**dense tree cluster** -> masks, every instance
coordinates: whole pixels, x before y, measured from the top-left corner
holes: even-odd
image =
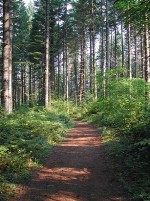
[[[82,0],[76,1],[70,0],[49,0],[45,1],[41,0],[36,0],[26,8],[22,0],[9,0],[1,2],[1,29],[1,42],[2,46],[1,51],[1,90],[2,104],[10,113],[17,105],[26,104],[33,105],[36,103],[47,106],[51,102],[51,98],[63,98],[68,102],[73,99],[78,105],[87,94],[91,94],[95,100],[99,96],[107,96],[106,77],[107,70],[120,68],[120,72],[117,76],[133,78],[139,77],[144,79],[150,83],[149,24],[150,6],[148,0],[132,0],[125,1],[119,0],[115,1],[111,0]],[[98,74],[104,75],[100,84],[97,80]]]
[[[149,168],[150,134],[150,92],[149,88],[150,80],[150,19],[150,4],[149,0],[31,0],[27,8],[22,0],[2,0],[0,4],[0,85],[1,106],[0,111],[1,118],[0,127],[0,173],[4,174],[0,179],[0,196],[5,194],[3,182],[4,178],[10,180],[11,173],[17,180],[18,166],[22,172],[22,168],[28,169],[27,161],[38,158],[38,152],[42,155],[41,150],[46,148],[49,143],[56,142],[64,129],[62,122],[65,124],[69,121],[69,115],[74,118],[81,117],[85,120],[90,121],[100,128],[104,144],[109,146],[109,155],[113,155],[117,162],[116,169],[121,176],[121,180],[134,196],[136,200],[141,200],[146,201],[150,200],[149,184],[150,184]],[[13,109],[16,110],[12,115],[5,115],[4,110],[8,114],[12,113]],[[24,111],[18,114],[18,106]],[[22,153],[25,153],[23,161]],[[122,169],[118,171],[120,165]],[[53,112],[46,112],[49,110]]]

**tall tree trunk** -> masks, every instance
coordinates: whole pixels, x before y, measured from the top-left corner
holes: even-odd
[[[104,26],[102,23],[102,28],[101,29],[103,30],[100,30],[101,40],[101,49],[100,47],[101,51],[101,58],[100,56],[101,60],[101,68],[103,72],[104,66]],[[101,0],[101,17],[103,20],[103,0]]]
[[[131,57],[131,26],[129,21],[128,30],[128,64],[129,74],[129,78],[132,79],[132,70]]]
[[[27,82],[27,77],[26,72],[27,74],[26,69],[26,65],[22,65],[21,74],[21,102],[22,104],[26,104],[27,102],[27,86],[26,88],[27,85],[26,80]]]
[[[13,85],[12,83],[13,93],[12,91],[13,95],[13,108],[16,108],[17,104],[17,80],[16,82],[17,78],[15,71],[13,74]]]
[[[76,107],[78,104],[78,72],[77,68],[78,64],[77,59],[77,52],[75,52],[74,64],[74,68],[75,80],[75,99]]]
[[[10,96],[9,101],[9,113],[12,113],[13,107],[13,95],[12,80],[12,43],[10,46],[10,62],[9,77],[9,98]]]
[[[139,74],[139,71],[137,63],[137,41],[136,28],[135,29],[134,42],[134,58],[135,66],[134,64],[135,70],[135,77],[137,78]]]
[[[86,31],[82,30],[81,43],[81,55],[80,70],[80,92],[79,97],[81,103],[83,97],[85,88],[84,89],[85,85],[85,32]]]
[[[96,101],[97,97],[97,91],[96,76],[96,69],[95,54],[95,40],[94,31],[92,36],[94,37],[92,37],[93,49],[92,47],[93,51],[93,92],[94,98]]]
[[[144,78],[145,81],[145,75],[144,68],[144,63],[143,65],[144,61],[143,55],[144,57],[143,50],[143,35],[141,35],[140,41],[141,45],[140,50],[140,54],[141,58],[140,63],[141,69],[140,67],[141,71],[141,75],[143,79]]]
[[[21,103],[24,104],[24,85],[25,87],[24,78],[24,67],[25,66],[21,65]]]
[[[50,23],[50,35],[51,33],[50,38],[50,48],[51,46],[50,51],[50,76],[49,74],[50,78],[50,82],[49,97],[51,103],[51,100],[53,93],[55,89],[55,73],[54,62],[55,64],[54,59],[54,41],[55,43],[54,34],[54,28],[55,24],[54,21],[55,23],[54,17],[53,15],[49,15],[51,16]]]
[[[68,114],[69,112],[69,55],[68,46],[66,43],[66,97],[67,109]]]
[[[122,61],[122,67],[123,69],[125,64],[123,63],[125,62],[124,55],[124,37],[123,24],[121,20],[121,47]]]
[[[93,73],[93,69],[92,62],[93,64],[92,59],[92,30],[90,26],[90,91],[92,95],[93,89],[92,91],[93,86],[92,83],[93,77],[92,79],[93,75],[92,77]]]
[[[29,107],[30,107],[34,106],[32,104],[32,95],[33,97],[32,90],[32,66],[33,65],[29,64]]]
[[[46,28],[45,26],[46,30],[46,36],[45,40],[46,44],[45,43],[46,49],[46,53],[45,57],[46,55],[45,67],[45,71],[44,86],[45,90],[44,105],[46,107],[48,107],[49,99],[49,50],[50,52],[49,43],[49,0],[46,0]]]
[[[109,66],[110,64],[110,69],[112,69],[112,65],[113,51],[113,31],[111,29],[111,42],[110,40],[111,45],[109,46],[111,46],[110,53],[110,63]]]
[[[12,113],[12,64],[11,66],[12,58],[11,44],[10,27],[10,0],[3,0],[3,89],[2,102],[4,107],[8,113]]]
[[[93,0],[91,2],[91,15],[92,21],[90,27],[90,91],[93,95],[95,100],[96,98],[97,100],[97,94],[96,77],[96,72],[95,55],[95,32],[94,19],[95,21],[94,16],[94,5],[97,3],[95,2],[97,1]],[[83,37],[83,41],[84,41],[83,45],[84,45],[83,50],[84,56],[83,55],[84,63],[83,61],[84,70],[84,74],[83,72],[84,78],[84,84],[85,82],[85,52],[84,54],[85,50],[85,44],[84,46],[85,41],[85,37],[84,35]],[[84,34],[85,36],[85,31],[84,30]],[[84,86],[84,90],[85,92],[85,88]]]
[[[68,23],[67,12],[68,14],[67,5],[67,0],[65,0],[65,22],[64,37],[65,37],[64,40],[64,47],[65,47],[64,51],[65,55],[63,56],[65,56],[66,72],[65,77],[66,75],[65,90],[65,95],[67,107],[67,111],[69,114],[69,55],[68,40],[68,33],[67,29],[68,27]]]
[[[28,98],[28,94],[27,85],[28,87],[27,78],[27,67],[28,66],[24,65],[24,103],[27,104]]]
[[[63,96],[65,100],[65,63],[66,59],[65,58],[65,40],[63,40]]]
[[[103,97],[106,98],[106,72],[107,68],[106,70],[106,64],[104,62],[103,71]]]
[[[106,0],[106,69],[109,69],[109,31],[108,16],[108,0]]]
[[[146,82],[150,83],[150,57],[149,42],[149,36],[148,21],[148,17],[146,13],[145,18],[145,26],[144,35],[145,49],[145,78]]]
[[[114,63],[114,67],[117,68],[117,25],[115,23],[115,41],[114,54],[114,59],[115,59]]]
[[[93,23],[94,19],[93,12],[93,0],[91,0],[90,8],[91,6],[90,12],[92,21],[90,25],[90,91],[92,95],[93,92],[93,34],[94,28]]]
[[[58,50],[58,77],[57,84],[58,88],[57,86],[58,90],[58,100],[60,97],[60,54]]]

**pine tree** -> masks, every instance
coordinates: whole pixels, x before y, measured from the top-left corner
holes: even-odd
[[[12,61],[13,73],[13,93],[14,107],[19,104],[27,104],[28,100],[28,90],[26,86],[28,85],[28,81],[27,80],[29,68],[28,65],[28,54],[27,54],[29,42],[30,25],[29,18],[27,11],[22,0],[18,0],[20,1],[13,1],[12,8],[12,37],[12,51],[13,57]],[[21,78],[20,76],[21,73]]]

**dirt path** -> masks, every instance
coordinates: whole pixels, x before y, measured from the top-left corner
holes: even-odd
[[[108,166],[108,162],[105,158],[104,145],[100,143],[100,135],[97,129],[90,124],[81,122],[77,122],[75,127],[69,134],[67,138],[63,141],[59,147],[55,148],[48,158],[46,160],[44,166],[32,179],[30,185],[26,189],[25,193],[16,201],[129,201],[125,196],[124,192],[120,185],[116,180],[114,176],[114,173],[109,170]]]

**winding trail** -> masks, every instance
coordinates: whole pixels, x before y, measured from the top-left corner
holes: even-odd
[[[52,153],[45,159],[45,163],[43,167],[39,172],[34,175],[28,187],[25,187],[24,193],[15,201],[130,201],[126,198],[126,194],[120,184],[115,177],[115,173],[109,169],[109,162],[105,156],[104,145],[100,141],[100,133],[95,127],[90,124],[83,122],[77,121],[76,125],[68,135],[64,141],[57,147],[53,149]]]

